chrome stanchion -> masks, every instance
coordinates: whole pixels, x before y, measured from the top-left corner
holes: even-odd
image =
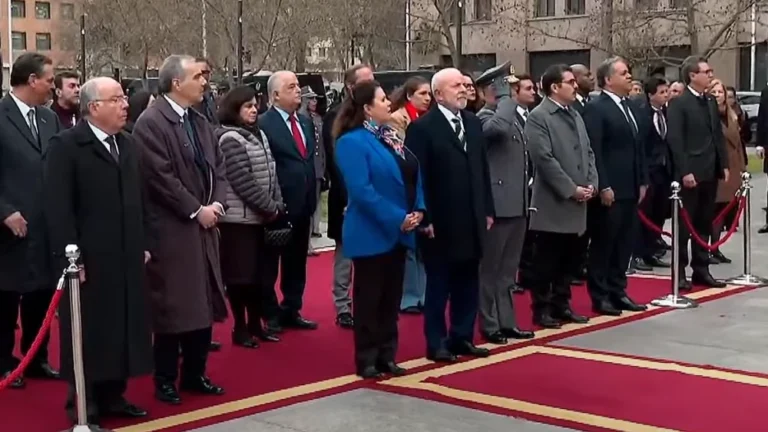
[[[698,304],[695,300],[679,295],[679,283],[681,278],[680,271],[684,271],[680,266],[680,255],[679,228],[680,219],[679,215],[680,207],[680,198],[679,194],[681,189],[679,182],[672,182],[671,186],[672,194],[670,198],[672,206],[672,227],[671,231],[672,243],[671,280],[672,293],[651,301],[652,306],[667,307],[679,309],[697,308]],[[686,277],[683,273],[682,277]]]
[[[742,217],[743,245],[743,274],[727,280],[726,282],[730,284],[744,286],[761,286],[768,285],[768,279],[753,275],[751,272],[751,234],[752,230],[751,225],[751,191],[752,187],[750,182],[751,176],[748,172],[744,172],[741,177],[742,181],[741,191],[745,200],[745,205]]]
[[[81,269],[78,264],[81,253],[77,245],[66,245],[65,254],[69,261],[69,265],[66,270],[67,282],[70,297],[71,319],[71,330],[73,365],[75,392],[76,404],[77,424],[68,431],[75,432],[88,432],[103,431],[105,430],[88,424],[87,409],[86,383],[85,379],[82,346],[81,308],[80,295],[80,279]]]

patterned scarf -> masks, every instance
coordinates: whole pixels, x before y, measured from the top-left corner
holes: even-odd
[[[404,147],[404,143],[398,136],[395,129],[388,125],[379,126],[367,120],[363,124],[364,128],[373,134],[381,141],[393,149],[401,158],[405,159]]]

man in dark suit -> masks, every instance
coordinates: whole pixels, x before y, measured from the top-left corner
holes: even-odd
[[[281,290],[284,297],[279,308],[274,290],[267,309],[269,314],[268,325],[272,331],[279,332],[285,327],[315,330],[318,324],[304,318],[300,315],[306,281],[307,250],[310,239],[311,219],[317,204],[314,156],[316,143],[314,126],[311,119],[297,113],[301,103],[299,82],[295,74],[288,71],[278,71],[269,78],[267,87],[272,107],[259,119],[259,125],[268,138],[271,150],[276,163],[277,174],[286,208],[287,217],[279,223],[289,223],[292,228],[291,240],[280,250],[272,249],[269,254],[270,259],[280,260],[281,272]],[[276,273],[267,277],[274,284],[277,278]],[[266,268],[278,268],[275,264]]]
[[[462,73],[453,67],[436,72],[432,80],[432,89],[437,103],[431,110],[411,124],[406,135],[405,145],[417,156],[421,167],[427,210],[424,220],[424,260],[427,277],[424,316],[428,359],[439,362],[455,362],[458,355],[485,357],[490,354],[488,350],[476,347],[473,343],[475,317],[478,311],[478,270],[485,236],[493,224],[494,212],[485,142],[481,123],[476,116],[463,109],[467,106],[467,91]],[[450,302],[450,330],[445,327],[445,308]]]
[[[224,162],[212,125],[191,106],[201,101],[206,82],[200,64],[191,56],[173,55],[165,59],[159,71],[158,88],[161,96],[147,108],[136,123],[133,133],[142,149],[142,174],[147,186],[146,206],[149,224],[150,251],[154,258],[147,263],[147,282],[150,292],[154,338],[154,373],[155,397],[164,403],[179,404],[182,400],[177,390],[177,381],[181,390],[208,395],[222,395],[224,390],[210,381],[206,374],[208,353],[211,341],[213,323],[223,321],[227,316],[223,283],[220,270],[219,237],[216,228],[219,219],[226,211],[226,183]]]
[[[701,239],[708,242],[712,228],[716,194],[719,179],[728,179],[729,174],[725,141],[716,101],[714,97],[705,93],[712,79],[713,71],[705,58],[692,56],[685,59],[681,68],[681,75],[686,85],[681,95],[670,101],[668,111],[668,129],[667,138],[672,154],[674,170],[674,179],[682,183],[681,197],[684,208],[691,217],[693,226]],[[694,284],[710,287],[725,287],[725,283],[715,280],[709,270],[709,251],[701,246],[695,241],[691,241],[691,258],[690,263],[693,270],[692,280]],[[691,289],[685,277],[685,268],[688,264],[688,246],[690,235],[686,224],[680,222],[680,289]]]
[[[639,207],[655,226],[662,227],[669,214],[670,205],[669,201],[672,172],[672,164],[670,150],[666,138],[668,129],[666,115],[666,105],[669,99],[669,83],[662,77],[650,77],[644,85],[644,98],[643,103],[640,107],[640,122],[647,124],[643,128],[646,132],[644,151],[648,169],[649,186],[644,199]],[[666,244],[658,233],[640,224],[633,258],[636,268],[639,263],[652,267],[669,267],[669,264],[658,258],[666,251]]]
[[[647,169],[644,161],[645,123],[639,121],[640,115],[627,98],[632,88],[632,78],[626,61],[618,57],[612,57],[602,62],[597,71],[597,83],[603,90],[599,97],[589,102],[585,107],[583,117],[589,135],[599,179],[597,202],[590,207],[589,222],[592,226],[588,256],[587,285],[595,312],[607,315],[620,315],[622,310],[633,311],[645,310],[646,306],[636,304],[626,293],[627,279],[626,273],[633,251],[637,219],[637,205],[644,197],[647,187]]]
[[[80,246],[86,276],[81,294],[84,366],[88,384],[87,388],[89,423],[98,423],[98,416],[145,417],[147,412],[127,402],[124,397],[128,378],[148,374],[152,371],[152,339],[144,280],[145,265],[151,258],[145,236],[139,149],[131,136],[122,132],[127,116],[127,100],[119,83],[111,78],[101,77],[86,82],[82,88],[82,104],[86,120],[53,138],[46,159],[46,216],[50,230],[52,253],[59,267],[66,265],[65,248],[69,243]],[[71,382],[67,408],[71,418],[75,419],[75,409],[69,300],[61,302],[62,317],[60,321],[62,374]]]
[[[532,306],[534,323],[545,328],[559,328],[565,323],[587,323],[588,319],[574,311],[570,304],[572,275],[581,262],[581,246],[578,238],[586,231],[587,224],[586,203],[596,192],[598,177],[588,135],[580,114],[571,106],[575,100],[576,79],[567,65],[560,64],[549,67],[542,77],[543,89],[547,97],[530,114],[525,130],[535,171],[531,206],[538,209],[530,215],[530,229],[536,232],[531,281]]]
[[[54,84],[54,74],[51,58],[31,52],[20,55],[13,64],[10,79],[11,91],[0,103],[0,189],[0,219],[4,220],[0,232],[0,247],[3,251],[0,261],[0,277],[4,281],[0,286],[0,377],[6,376],[18,366],[19,360],[13,356],[16,326],[20,312],[21,332],[21,352],[26,354],[40,329],[54,292],[57,274],[61,269],[52,269],[48,247],[48,233],[43,210],[43,158],[49,147],[49,139],[62,130],[56,114],[43,106],[49,100]],[[27,377],[58,378],[60,374],[49,365],[46,339],[25,373]],[[10,384],[10,388],[22,388],[26,384],[21,376]]]
[[[517,84],[519,80],[512,74],[511,63],[507,62],[483,73],[476,82],[484,97],[485,105],[477,114],[482,124],[488,147],[489,170],[496,217],[494,223],[484,243],[483,257],[480,266],[480,325],[483,336],[489,343],[506,344],[507,338],[524,339],[535,337],[532,332],[519,330],[510,291],[515,282],[527,225],[529,172],[527,142],[518,119],[518,104],[511,96],[511,83]]]
[[[352,280],[352,261],[343,255],[342,228],[345,209],[347,205],[347,193],[335,160],[335,144],[332,135],[332,130],[340,105],[336,104],[323,118],[322,142],[325,147],[326,161],[326,169],[328,173],[329,186],[328,199],[328,237],[334,240],[336,245],[334,253],[333,282],[332,290],[337,317],[336,322],[341,328],[351,329],[355,326],[351,308],[352,304],[350,293],[350,288]],[[345,72],[345,94],[349,94],[353,86],[361,82],[374,80],[372,68],[364,64],[358,64],[353,66]]]
[[[590,93],[595,89],[595,81],[591,70],[586,66],[582,64],[573,64],[571,69],[577,82],[576,95],[576,99],[570,106],[583,116],[586,105],[590,100]],[[587,276],[587,268],[588,250],[591,236],[590,233],[590,225],[588,224],[587,230],[580,238],[580,255],[581,263],[576,269],[573,276],[573,284],[583,284]],[[588,204],[588,220],[589,218],[589,208],[595,205],[595,200],[591,200]]]
[[[768,159],[765,154],[766,150],[768,147],[768,85],[761,91],[759,109],[757,118],[756,145],[758,157],[763,158],[763,172],[768,174]],[[765,225],[758,230],[758,233],[763,234],[768,233],[768,209],[765,209]]]

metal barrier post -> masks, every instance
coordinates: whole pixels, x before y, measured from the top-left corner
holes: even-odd
[[[672,194],[670,198],[672,207],[672,227],[671,231],[672,243],[671,282],[671,294],[655,299],[650,304],[661,307],[667,307],[679,309],[686,309],[698,307],[698,303],[694,300],[686,297],[679,294],[679,285],[681,277],[680,271],[686,271],[680,267],[680,255],[679,226],[680,220],[679,216],[680,206],[680,198],[679,194],[681,189],[680,183],[675,181],[671,183]],[[684,272],[682,277],[685,277]]]
[[[752,187],[750,182],[751,176],[747,171],[741,174],[742,182],[742,186],[743,196],[745,200],[745,205],[742,220],[743,242],[743,274],[727,280],[726,282],[730,284],[744,286],[761,286],[768,285],[768,280],[762,277],[756,276],[751,273],[751,234],[752,230],[751,225],[751,191]]]
[[[66,246],[65,254],[69,261],[69,265],[66,270],[67,279],[70,298],[72,351],[76,402],[77,424],[69,431],[78,432],[89,432],[102,430],[88,425],[86,387],[84,372],[82,345],[81,311],[80,292],[80,276],[81,270],[78,264],[80,256],[80,251],[78,247],[70,244]]]

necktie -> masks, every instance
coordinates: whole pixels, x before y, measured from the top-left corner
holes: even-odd
[[[35,111],[34,109],[30,109],[27,113],[27,118],[30,129],[31,132],[34,140],[38,141],[39,137],[39,133],[37,127],[35,119]]]
[[[621,100],[621,105],[624,111],[624,113],[633,130],[633,134],[636,136],[638,134],[638,130],[637,126],[634,121],[630,111],[628,102],[625,98]]]
[[[109,151],[115,162],[119,162],[119,155],[116,143],[114,136],[108,136],[105,140],[109,145]]]
[[[296,145],[299,152],[303,159],[306,157],[307,150],[306,145],[302,136],[295,114],[289,117],[291,131]]]
[[[663,114],[660,109],[656,111],[657,125],[658,131],[661,138],[663,139],[666,137],[667,129],[666,122]]]
[[[465,137],[463,128],[462,127],[461,122],[458,118],[454,117],[452,121],[454,125],[454,130],[459,140],[463,147],[463,150],[466,151],[466,145],[467,145]]]

